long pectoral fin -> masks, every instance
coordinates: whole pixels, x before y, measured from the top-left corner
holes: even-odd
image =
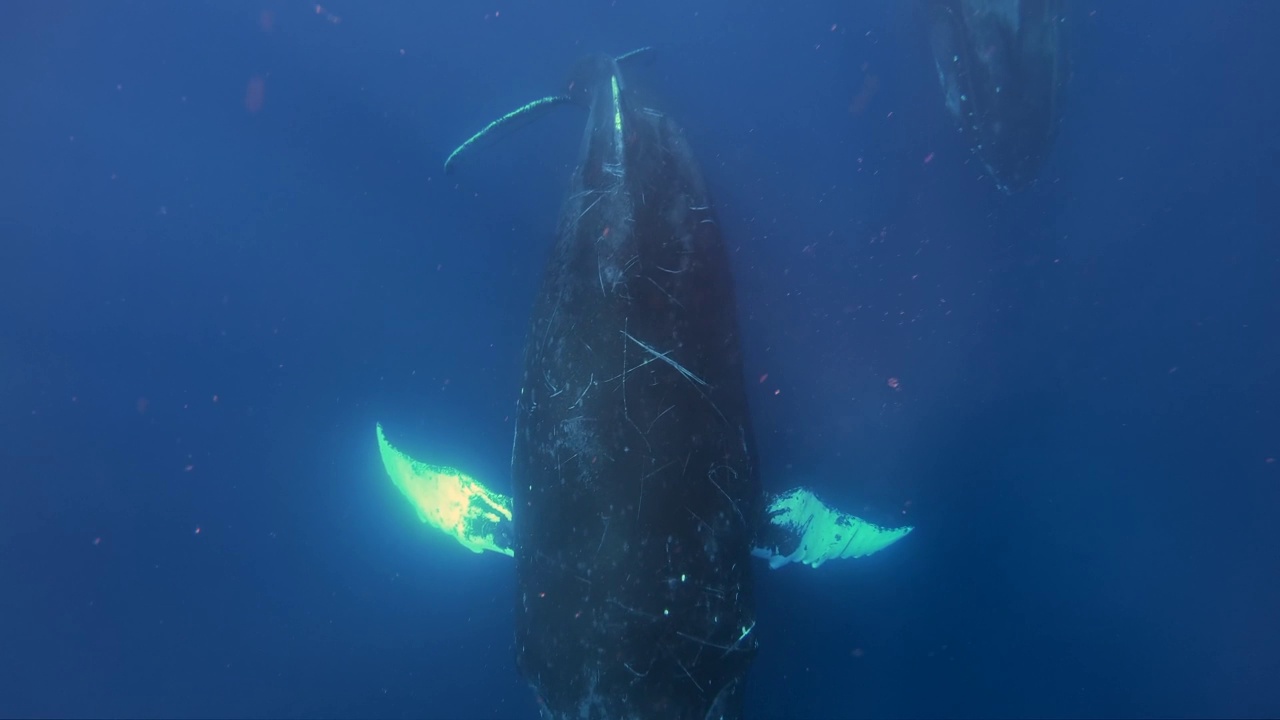
[[[378,424],[377,436],[384,467],[393,482],[414,507],[421,520],[456,540],[474,553],[490,551],[513,557],[511,528],[512,516],[512,498],[492,491],[470,476],[454,468],[424,464],[413,459],[391,445]],[[796,562],[818,567],[828,560],[863,557],[888,547],[912,531],[913,527],[886,528],[828,507],[808,489],[796,488],[768,499],[766,525],[762,529],[753,555],[768,561],[772,569]]]
[[[513,557],[511,526],[511,498],[490,490],[473,478],[453,468],[425,464],[414,460],[389,444],[379,423],[376,430],[383,466],[393,482],[414,507],[422,521],[448,535],[477,554],[487,550]]]
[[[912,531],[913,527],[886,528],[828,507],[806,488],[795,488],[769,499],[767,507],[767,524],[762,530],[754,555],[767,560],[774,569],[793,562],[800,562],[815,568],[829,560],[862,557],[877,552],[894,543]]]

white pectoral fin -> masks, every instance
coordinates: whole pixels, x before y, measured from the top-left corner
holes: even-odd
[[[470,476],[450,467],[428,465],[415,460],[391,445],[378,424],[377,437],[383,465],[391,480],[415,509],[420,520],[452,538],[477,555],[487,550],[509,556],[513,555],[511,532],[511,498],[492,491]]]
[[[767,560],[774,569],[793,562],[803,563],[816,568],[829,560],[861,557],[875,553],[894,543],[912,531],[913,527],[886,528],[825,506],[809,489],[795,488],[770,499],[767,508],[767,527],[762,529],[761,540],[753,551],[753,555]]]
[[[420,520],[477,554],[489,551],[513,557],[512,499],[491,490],[472,477],[453,468],[425,464],[413,459],[390,444],[379,424],[377,436],[382,462],[389,477],[414,508]],[[768,499],[765,525],[760,529],[753,555],[766,560],[775,569],[790,563],[802,563],[816,568],[828,560],[863,557],[879,551],[911,532],[912,527],[886,528],[828,507],[806,488],[796,488]]]

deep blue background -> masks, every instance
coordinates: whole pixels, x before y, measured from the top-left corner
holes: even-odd
[[[441,176],[443,156],[488,119],[558,88],[578,55],[664,44],[643,80],[685,126],[714,191],[734,257],[765,482],[776,490],[807,481],[834,504],[881,522],[919,526],[902,544],[869,559],[759,573],[761,648],[750,690],[754,717],[1272,715],[1280,713],[1280,543],[1274,529],[1280,494],[1280,208],[1277,204],[1280,4],[1265,2],[1075,3],[1068,21],[1074,72],[1065,124],[1039,188],[1006,198],[981,177],[943,114],[919,13],[908,3],[663,2],[412,3],[156,2],[9,3],[0,36],[0,716],[533,717],[534,701],[513,668],[511,562],[473,556],[421,525],[381,472],[372,429],[376,420],[411,454],[464,468],[504,489],[523,332],[582,122],[570,109],[471,157],[456,176]],[[259,111],[244,102],[253,77],[264,90]]]

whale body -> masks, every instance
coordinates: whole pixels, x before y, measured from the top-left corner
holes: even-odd
[[[575,72],[569,96],[589,112],[582,146],[529,328],[513,448],[514,553],[517,577],[517,666],[535,690],[545,714],[555,718],[732,717],[740,714],[743,679],[755,653],[750,560],[754,528],[764,510],[746,396],[729,258],[700,172],[680,129],[667,115],[634,99],[617,59],[599,54],[582,60]]]
[[[926,0],[930,44],[946,109],[955,121],[959,133],[996,183],[1005,192],[1015,192],[1033,183],[1050,151],[1061,121],[1063,93],[1069,74],[1064,35],[1066,0]]]

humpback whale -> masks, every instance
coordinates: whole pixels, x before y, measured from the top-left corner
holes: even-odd
[[[761,486],[743,374],[742,352],[729,259],[707,188],[682,131],[669,116],[632,94],[624,71],[643,50],[616,57],[592,54],[575,65],[566,94],[540,99],[496,120],[449,155],[445,168],[453,170],[459,155],[495,130],[550,107],[573,104],[588,115],[581,148],[527,332],[512,451],[510,495],[499,493],[461,470],[416,461],[394,447],[379,424],[377,437],[384,468],[424,522],[476,553],[488,551],[515,558],[516,662],[546,718],[741,718],[745,677],[756,651],[751,557],[763,558],[774,568],[798,561],[815,567],[830,559],[865,556],[898,541],[911,527],[886,528],[834,510],[803,487],[770,496]]]
[[[583,60],[574,73],[572,94],[588,109],[587,126],[554,249],[533,312],[516,420],[512,465],[517,589],[517,664],[552,717],[704,717],[739,714],[742,682],[755,650],[750,558],[753,521],[763,509],[745,389],[729,261],[702,178],[680,131],[666,115],[633,102],[617,59],[598,54]]]
[[[1062,95],[1069,72],[1062,35],[1066,0],[926,0],[930,43],[945,106],[971,151],[983,164],[1000,189],[1008,193],[1027,187],[1035,180],[1056,136],[1061,114]]]

